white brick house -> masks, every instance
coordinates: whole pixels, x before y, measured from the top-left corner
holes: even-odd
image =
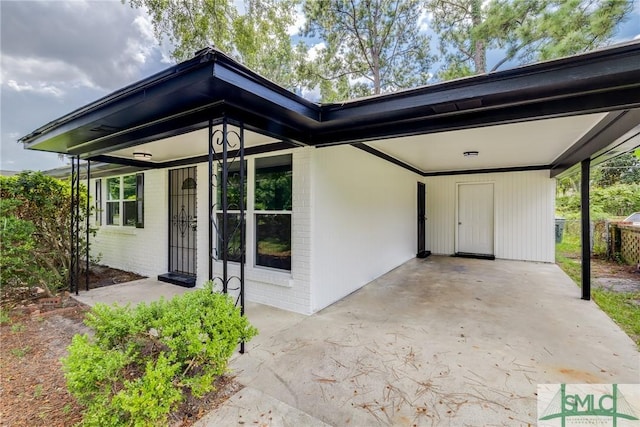
[[[596,161],[639,144],[640,119],[640,42],[570,58],[341,104],[313,104],[269,82],[214,49],[203,50],[195,58],[128,87],[38,129],[20,140],[28,148],[64,153],[93,163],[89,186],[97,211],[91,219],[98,230],[92,246],[104,264],[149,276],[184,277],[199,286],[212,277],[243,275],[245,299],[307,314],[322,309],[415,256],[442,254],[546,262],[554,262],[554,217],[555,177],[582,162]],[[220,134],[241,139],[244,152],[244,172],[240,172],[237,147],[229,144],[230,158],[222,160],[212,141]],[[220,256],[220,226],[223,216],[229,226],[227,263]],[[222,165],[228,167],[227,214],[222,210]],[[241,240],[240,203],[244,212],[244,249],[235,248]],[[244,173],[245,188],[235,180]]]

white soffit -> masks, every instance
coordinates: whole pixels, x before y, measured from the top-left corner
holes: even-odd
[[[389,139],[366,143],[376,149],[426,172],[451,171],[548,165],[578,140],[608,113],[585,115],[548,119],[517,123]],[[479,151],[478,157],[466,157],[462,154],[467,151]]]
[[[134,159],[133,152],[146,152],[152,155],[150,161],[155,163],[194,157],[208,154],[208,128],[199,130],[136,146],[107,153],[111,156],[130,159]],[[279,140],[252,131],[244,130],[245,148],[279,142]],[[238,138],[230,133],[229,140],[231,145],[228,149],[233,150],[237,149],[237,144]],[[221,130],[221,126],[216,126],[213,130],[220,130],[214,136],[214,138],[221,137]],[[229,132],[239,132],[238,128],[229,125]],[[216,151],[222,151],[222,146],[216,146]]]

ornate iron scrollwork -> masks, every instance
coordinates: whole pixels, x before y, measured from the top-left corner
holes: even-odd
[[[187,230],[196,231],[196,216],[191,215],[187,214],[184,204],[183,206],[182,204],[180,214],[173,215],[172,220],[172,225],[177,228],[181,236],[183,238]]]
[[[229,129],[229,121],[225,116],[219,124],[220,129],[214,129],[214,121],[209,122],[209,240],[209,278],[214,284],[219,285],[223,293],[234,293],[236,305],[240,307],[241,313],[244,314],[244,285],[245,243],[245,223],[244,188],[246,177],[244,161],[244,129],[242,124],[235,124],[239,129],[238,131]],[[239,162],[238,184],[238,206],[230,206],[229,166],[235,162]],[[239,266],[239,275],[229,275],[229,262],[237,262]],[[214,274],[214,261],[221,262],[222,266],[222,274]],[[239,350],[244,353],[244,342]],[[218,203],[218,190],[220,194]]]

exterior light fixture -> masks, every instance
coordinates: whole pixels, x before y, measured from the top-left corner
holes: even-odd
[[[479,152],[477,151],[466,151],[463,153],[464,157],[477,157],[479,154]]]
[[[134,152],[133,155],[134,158],[138,160],[146,161],[150,161],[152,157],[152,154],[147,152]]]

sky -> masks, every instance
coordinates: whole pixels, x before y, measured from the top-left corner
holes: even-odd
[[[123,4],[118,0],[88,0],[10,1],[0,0],[0,170],[45,170],[64,166],[66,161],[58,158],[57,154],[25,150],[16,140],[47,123],[120,88],[165,69],[172,64],[169,57],[170,47],[166,43],[160,46],[154,36],[151,21],[144,11]],[[618,31],[616,41],[630,40],[640,36],[640,2],[636,2],[634,12]]]

